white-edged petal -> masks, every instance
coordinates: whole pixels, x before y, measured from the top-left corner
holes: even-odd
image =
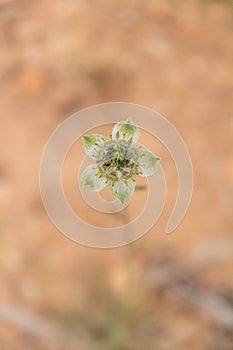
[[[99,167],[96,165],[95,164],[87,166],[81,175],[81,180],[84,186],[90,186],[91,190],[95,192],[101,191],[106,185],[106,180],[104,177],[100,177],[98,173],[99,171]]]
[[[129,141],[132,139],[132,143],[136,143],[140,135],[140,131],[136,124],[135,125],[129,117],[126,121],[122,121],[118,123],[113,127],[112,134],[112,138],[114,139],[118,139],[122,140]]]
[[[115,197],[119,199],[122,204],[123,204],[129,199],[133,192],[135,187],[135,181],[132,180],[134,179],[130,179],[126,180],[121,180],[117,181],[112,185],[113,184],[109,184],[109,186],[114,196]]]
[[[101,135],[95,134],[91,135],[84,135],[83,137],[84,147],[87,154],[90,157],[97,160],[100,152],[103,147],[104,143],[107,139],[107,138]]]
[[[160,160],[160,158],[155,156],[154,154],[148,151],[141,147],[138,149],[138,153],[137,162],[139,168],[142,173],[141,176],[150,176],[154,174],[157,171],[158,167],[158,163]]]

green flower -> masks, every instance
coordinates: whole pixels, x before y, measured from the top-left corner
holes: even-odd
[[[158,163],[160,159],[153,154],[142,147],[135,144],[140,135],[140,131],[137,125],[132,122],[131,118],[129,118],[125,121],[119,122],[113,127],[112,134],[109,138],[101,135],[87,135],[83,136],[84,146],[87,155],[96,161],[96,163],[87,167],[83,172],[81,176],[81,180],[84,185],[90,186],[91,190],[97,192],[101,190],[108,185],[114,196],[120,200],[123,205],[130,197],[133,193],[135,188],[135,176],[151,176],[156,172]]]

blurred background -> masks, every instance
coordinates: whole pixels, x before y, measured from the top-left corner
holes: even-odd
[[[232,100],[233,84],[232,1],[208,0],[117,0],[51,0],[0,0],[0,108],[1,112],[0,143],[0,350],[142,350],[233,350],[233,227],[232,215],[233,201],[233,131]],[[160,145],[154,144],[153,150],[163,158],[169,194],[162,217],[149,233],[133,244],[112,250],[100,250],[83,247],[71,241],[58,232],[49,220],[41,203],[38,181],[40,159],[44,146],[55,127],[74,112],[91,105],[110,101],[126,101],[144,105],[154,109],[169,119],[182,135],[190,152],[194,167],[195,185],[191,206],[181,225],[170,237],[163,233],[177,194],[177,174],[169,155]],[[70,190],[69,176],[73,173],[73,162],[67,161],[64,187],[77,210],[85,219],[88,215],[81,199],[77,200],[76,192]],[[74,153],[77,164],[84,154],[81,146]],[[92,218],[96,224],[103,222],[96,213]],[[106,225],[111,225],[116,218],[105,218]],[[132,215],[138,210],[135,204],[128,215]]]

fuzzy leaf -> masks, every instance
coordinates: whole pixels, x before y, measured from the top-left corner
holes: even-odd
[[[92,158],[93,159],[98,159],[98,156],[100,151],[103,146],[104,142],[106,139],[104,136],[100,135],[84,135],[83,138],[85,150],[88,156]]]
[[[118,123],[113,127],[112,134],[113,139],[117,139],[129,141],[131,140],[132,143],[135,143],[138,139],[140,135],[140,131],[138,127],[132,122],[131,118],[129,118],[125,121],[122,121]]]
[[[106,185],[106,181],[104,177],[100,177],[98,173],[99,171],[99,169],[97,165],[93,164],[86,167],[81,176],[81,180],[84,186],[90,186],[91,190],[95,192],[101,191]]]
[[[113,185],[109,185],[112,192],[115,197],[119,199],[122,204],[124,204],[129,198],[132,194],[134,190],[135,186],[135,181],[132,180],[134,179],[129,179],[127,180],[122,180],[116,181]]]
[[[157,170],[158,166],[158,162],[161,160],[152,153],[148,151],[141,147],[138,150],[138,156],[137,161],[139,168],[142,172],[141,176],[150,176],[154,174]]]

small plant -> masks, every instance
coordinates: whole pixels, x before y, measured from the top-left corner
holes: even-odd
[[[87,155],[96,161],[96,163],[88,166],[83,172],[81,176],[81,180],[84,185],[90,186],[91,190],[96,192],[101,191],[104,187],[108,185],[113,195],[123,204],[128,200],[134,191],[135,187],[135,175],[144,176],[151,176],[156,172],[158,163],[161,159],[137,144],[136,143],[140,135],[140,131],[137,125],[132,122],[130,117],[126,121],[122,121],[116,124],[113,128],[112,133],[109,138],[96,134],[83,136],[84,145]]]

